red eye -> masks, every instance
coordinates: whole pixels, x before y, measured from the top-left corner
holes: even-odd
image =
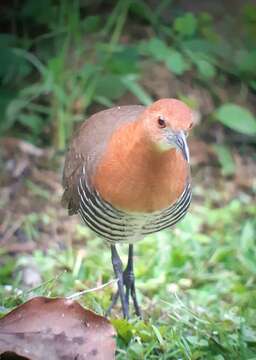
[[[158,124],[160,128],[165,128],[166,127],[166,123],[165,119],[161,116],[159,116],[158,120]]]

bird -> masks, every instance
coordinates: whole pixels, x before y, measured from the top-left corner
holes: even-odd
[[[78,214],[87,226],[110,245],[113,269],[117,280],[117,290],[107,312],[108,316],[120,297],[123,317],[128,319],[130,315],[129,303],[131,298],[136,316],[142,317],[136,293],[133,258],[133,247],[135,242],[142,240],[145,236],[173,226],[183,218],[187,212],[191,202],[192,190],[187,137],[193,125],[192,112],[190,108],[180,100],[171,98],[164,98],[156,101],[147,106],[139,105],[128,105],[118,106],[95,113],[83,122],[72,138],[66,155],[63,172],[63,192],[62,203],[68,209],[69,215]],[[128,259],[126,267],[123,271],[123,265],[116,246],[128,242]]]

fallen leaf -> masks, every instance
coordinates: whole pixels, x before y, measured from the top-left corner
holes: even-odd
[[[9,313],[0,320],[0,359],[7,359],[52,360],[103,360],[114,359],[115,353],[115,331],[113,327],[107,319],[83,308],[78,302],[61,298],[57,298],[53,299],[44,297],[36,297],[19,306]]]

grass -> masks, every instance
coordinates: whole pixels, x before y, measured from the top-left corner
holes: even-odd
[[[190,214],[174,229],[151,236],[135,245],[135,268],[139,298],[144,314],[144,321],[133,318],[130,322],[120,319],[120,308],[114,311],[112,321],[118,332],[118,346],[117,359],[240,359],[253,360],[256,356],[256,249],[255,243],[256,235],[255,206],[252,200],[243,194],[224,206],[216,207],[215,202],[224,195],[216,191],[210,193],[203,203],[197,199],[201,191],[200,187],[195,187],[195,198]],[[102,246],[102,241],[94,237],[84,226],[76,225],[76,236],[80,239],[90,236],[84,246],[69,246],[61,251],[54,246],[45,253],[40,250],[33,251],[32,257],[24,255],[15,260],[6,261],[0,272],[1,286],[1,305],[6,309],[35,295],[60,296],[67,296],[81,289],[92,288],[113,279],[109,250],[107,246]],[[84,295],[80,300],[82,304],[102,314],[109,304],[113,286]],[[21,266],[29,266],[32,262],[41,273],[43,284],[33,289],[24,290],[20,287],[22,282],[19,277]],[[35,226],[36,218],[30,215],[24,226],[31,228],[27,231],[33,234],[31,227]],[[121,246],[120,251],[125,262],[126,246]],[[34,239],[40,239],[40,234],[34,234]],[[18,274],[13,278],[12,273]]]

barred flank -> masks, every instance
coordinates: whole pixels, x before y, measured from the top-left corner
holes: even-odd
[[[112,243],[119,242],[133,242],[141,239],[146,235],[165,229],[174,225],[184,217],[189,207],[191,200],[191,185],[188,183],[179,199],[172,205],[168,208],[151,214],[132,214],[116,209],[110,204],[102,199],[96,191],[92,191],[85,180],[85,176],[81,176],[78,186],[78,191],[80,199],[79,212],[86,225],[101,237]]]

